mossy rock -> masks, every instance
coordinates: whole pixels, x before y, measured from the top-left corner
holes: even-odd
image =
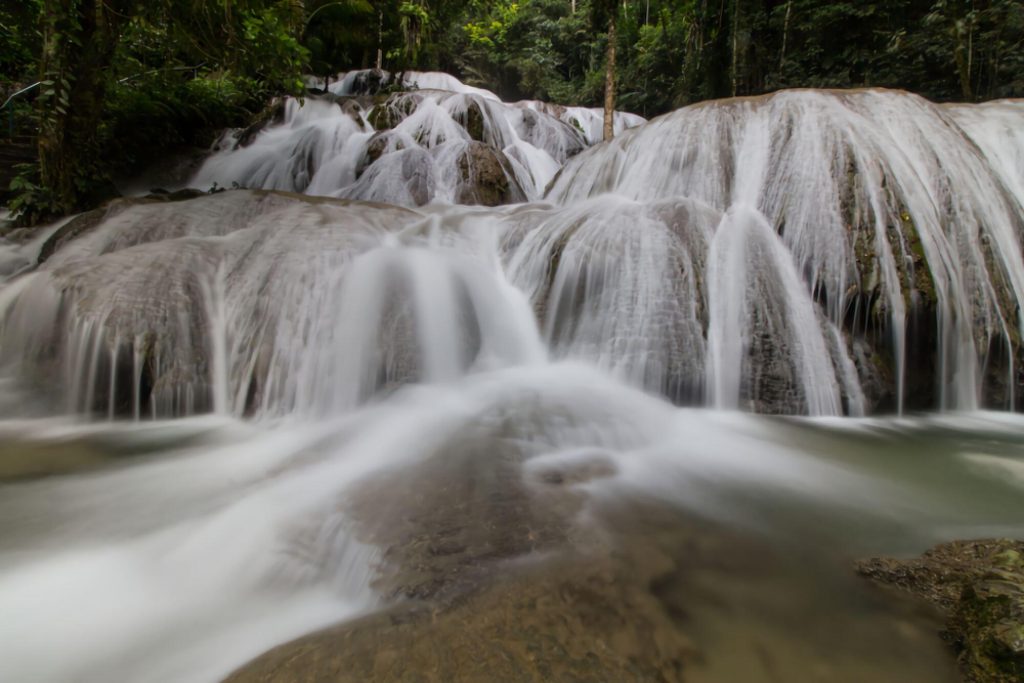
[[[471,139],[481,142],[487,142],[485,139],[485,133],[484,116],[479,103],[474,101],[469,104],[464,112],[456,117],[457,122],[466,130]]]
[[[524,200],[525,194],[516,180],[510,163],[504,153],[480,142],[470,142],[457,161],[461,185],[456,201],[461,204],[491,206],[496,206]]]
[[[375,130],[382,131],[394,128],[417,109],[421,100],[420,96],[408,93],[394,93],[383,102],[374,106],[368,116],[368,120]]]
[[[389,147],[391,144],[392,135],[386,132],[373,134],[367,145],[364,156],[357,165],[355,173],[357,179],[361,177],[370,166],[383,156],[389,152]],[[397,139],[391,152],[400,151],[406,148],[400,137]]]
[[[1024,541],[1000,540],[957,541],[942,544],[928,551],[920,558],[908,560],[877,558],[858,563],[857,571],[864,576],[921,597],[941,609],[946,614],[946,628],[942,635],[956,650],[964,681],[971,683],[1018,683],[1024,680]]]

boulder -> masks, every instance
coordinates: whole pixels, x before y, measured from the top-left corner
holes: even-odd
[[[272,102],[259,113],[250,125],[243,129],[238,136],[236,144],[239,148],[248,146],[253,142],[259,133],[263,131],[266,127],[283,123],[285,115],[286,101],[284,98],[278,98]]]
[[[986,540],[958,541],[941,544],[924,553],[920,558],[908,559],[874,558],[857,563],[858,573],[879,583],[918,596],[939,608],[946,615],[946,624],[942,636],[956,651],[964,680],[970,683],[1018,683],[1024,679],[1024,542],[1015,540]]]
[[[368,119],[372,126],[379,131],[388,130],[394,128],[403,120],[414,112],[422,100],[422,96],[415,93],[395,93],[382,102],[375,105],[370,111]]]
[[[504,153],[480,142],[472,141],[459,156],[457,162],[460,181],[456,202],[460,204],[496,206],[525,200],[526,195],[516,179],[510,163]]]

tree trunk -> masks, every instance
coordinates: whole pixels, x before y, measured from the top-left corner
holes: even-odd
[[[382,40],[383,32],[383,11],[378,9],[378,23],[377,46],[375,67],[378,71],[382,70],[383,62]]]
[[[966,25],[968,21],[966,18],[957,22],[954,29],[956,40],[956,45],[954,51],[954,56],[961,88],[961,92],[965,101],[970,102],[974,99],[971,83],[971,66],[970,62],[971,38],[967,33]]]
[[[603,139],[607,141],[612,139],[614,134],[615,88],[616,31],[616,10],[614,4],[608,20],[608,41],[606,57],[606,70],[604,104],[604,116]]]
[[[707,7],[706,0],[702,0],[700,6],[692,8],[687,25],[687,34],[682,73],[682,85],[681,92],[675,103],[678,106],[689,104],[699,98],[698,93],[699,77],[702,72],[704,43],[704,23],[707,16]]]
[[[785,65],[786,54],[792,9],[792,0],[788,0],[786,7],[779,63],[780,77],[782,77],[782,71]]]
[[[739,48],[738,36],[739,24],[739,0],[734,0],[733,9],[732,41],[731,50],[732,53],[731,58],[731,93],[732,97],[736,97],[738,93],[738,80],[739,62],[738,58]]]
[[[74,212],[96,197],[92,194],[100,185],[96,166],[101,150],[96,149],[96,133],[100,125],[105,90],[104,72],[109,66],[116,41],[112,17],[102,0],[44,0],[42,18],[43,41],[40,65],[39,127],[38,148],[41,186],[49,192],[52,203],[50,210],[56,214]]]

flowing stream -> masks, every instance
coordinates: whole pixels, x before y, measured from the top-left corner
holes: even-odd
[[[227,133],[188,184],[237,190],[118,201],[0,248],[0,615],[0,681],[218,681],[278,643],[413,601],[435,604],[558,557],[622,559],[646,544],[668,543],[687,616],[672,622],[696,651],[682,679],[696,681],[953,681],[956,671],[926,615],[880,598],[852,577],[852,560],[878,554],[914,554],[943,539],[1024,535],[1024,418],[1020,417],[1024,270],[1024,104],[1012,102],[942,107],[896,91],[801,91],[697,105],[648,122],[620,114],[614,141],[600,144],[599,112],[537,103],[507,103],[442,74],[406,74],[406,91],[381,95],[380,74],[354,71],[329,84],[321,96],[279,102],[261,127]],[[658,591],[657,619],[670,620],[676,599]],[[652,554],[635,551],[638,576]]]

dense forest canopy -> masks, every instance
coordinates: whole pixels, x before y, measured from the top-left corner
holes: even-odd
[[[12,205],[31,221],[84,207],[109,191],[108,177],[152,162],[173,146],[208,145],[216,129],[245,122],[275,94],[302,92],[302,74],[328,76],[353,68],[444,70],[510,99],[530,98],[593,106],[602,104],[606,83],[606,60],[615,53],[617,107],[649,117],[703,99],[762,93],[782,88],[885,86],[908,89],[936,100],[972,101],[1024,95],[1024,4],[1018,0],[907,0],[832,2],[821,0],[471,0],[459,3],[431,0],[19,0],[0,9],[0,93],[5,98],[23,88],[39,84],[5,105],[5,134],[38,136],[39,163],[24,168],[12,187],[19,194]]]

